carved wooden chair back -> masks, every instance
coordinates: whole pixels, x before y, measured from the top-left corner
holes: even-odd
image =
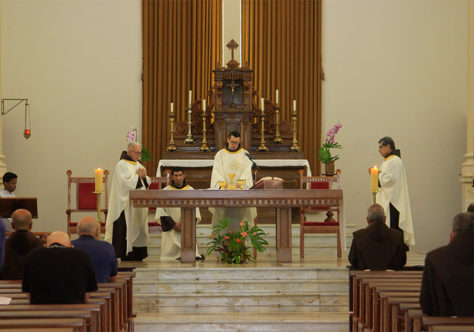
[[[67,214],[67,232],[69,235],[73,234],[77,234],[77,221],[72,221],[72,213],[82,213],[87,212],[93,216],[97,216],[97,197],[94,193],[95,189],[95,177],[72,177],[72,171],[67,169],[67,177],[68,199],[66,214]],[[101,226],[101,233],[105,232],[105,223],[108,211],[108,178],[109,172],[108,170],[104,170],[102,181],[103,181],[103,186],[104,194],[100,210],[103,215]],[[73,186],[75,186],[74,197],[75,195],[75,206],[73,206]]]
[[[304,233],[336,233],[337,239],[337,257],[342,257],[342,246],[340,236],[340,211],[339,207],[326,207],[300,207],[300,257],[304,259]],[[335,176],[312,176],[310,177],[304,176],[304,170],[299,170],[300,176],[300,189],[318,190],[319,189],[340,189],[340,175],[341,171],[337,170]],[[319,217],[322,212],[326,212],[326,218],[323,220],[307,220],[307,217],[311,215]],[[333,217],[335,214],[336,218]]]

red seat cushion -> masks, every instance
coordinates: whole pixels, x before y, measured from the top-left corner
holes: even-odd
[[[77,222],[72,222],[68,225],[71,227],[77,227],[78,222],[77,224]],[[101,226],[105,227],[105,222],[103,222],[102,221]]]
[[[152,182],[149,186],[150,187],[148,189],[152,190],[156,190],[160,189],[159,184],[156,182]]]
[[[339,226],[339,223],[337,222],[304,222],[303,226]]]
[[[310,188],[313,189],[330,189],[330,185],[328,181],[325,181],[321,182],[311,182],[311,184]]]
[[[148,226],[160,226],[161,228],[161,225],[157,222],[148,222]]]
[[[97,199],[96,194],[92,193],[95,191],[95,183],[78,183],[77,186],[77,207],[78,209],[87,210],[93,210],[97,209]]]

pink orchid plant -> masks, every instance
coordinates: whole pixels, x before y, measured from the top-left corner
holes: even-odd
[[[325,140],[323,144],[319,150],[319,157],[320,161],[324,164],[328,164],[334,161],[339,159],[339,155],[331,155],[330,149],[342,149],[341,145],[335,141],[335,137],[338,132],[342,126],[339,122],[330,129],[326,135]]]

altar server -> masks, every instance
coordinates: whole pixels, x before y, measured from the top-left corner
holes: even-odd
[[[383,206],[387,217],[386,223],[392,228],[399,229],[403,232],[404,242],[407,245],[414,245],[415,243],[408,189],[405,171],[401,158],[395,154],[395,144],[392,138],[388,137],[384,137],[379,140],[379,151],[385,161],[380,165],[379,182],[379,190],[376,197],[377,203]]]
[[[147,257],[148,229],[148,208],[136,208],[132,207],[129,201],[129,194],[130,190],[147,190],[151,181],[147,175],[146,170],[138,161],[141,154],[141,145],[135,142],[130,142],[126,151],[122,152],[121,159],[116,165],[111,188],[106,226],[105,240],[111,243],[114,247],[116,256],[124,260],[129,260],[140,261]]]
[[[214,159],[210,189],[220,189],[225,182],[227,189],[247,189],[253,186],[252,171],[252,164],[249,153],[239,145],[241,141],[240,133],[233,131],[228,135],[226,147],[217,152]],[[237,231],[240,230],[240,222],[244,220],[248,221],[250,227],[254,225],[254,220],[257,215],[256,208],[214,208],[209,210],[213,214],[212,225],[215,226],[219,220],[226,218],[230,219],[230,223],[229,230]],[[245,182],[242,186],[238,180],[244,180]]]
[[[180,258],[181,254],[181,231],[182,227],[181,212],[181,208],[164,207],[160,208],[157,208],[155,218],[161,223],[163,231],[161,241],[161,249],[160,260],[175,260]],[[171,169],[171,184],[164,188],[163,190],[193,190],[195,189],[186,183],[184,170],[178,166]],[[197,243],[196,244],[196,260],[203,260],[205,257],[199,254]],[[199,208],[196,208],[196,222],[200,221],[201,217]]]

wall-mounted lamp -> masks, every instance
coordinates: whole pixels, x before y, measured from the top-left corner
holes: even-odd
[[[14,99],[4,98],[6,99],[1,99],[1,112],[2,116],[4,116],[12,110],[23,102],[25,102],[25,124],[23,136],[27,139],[31,136],[31,124],[30,109],[28,101],[28,99]],[[15,104],[7,110],[5,110],[5,102],[16,102],[16,104]]]

